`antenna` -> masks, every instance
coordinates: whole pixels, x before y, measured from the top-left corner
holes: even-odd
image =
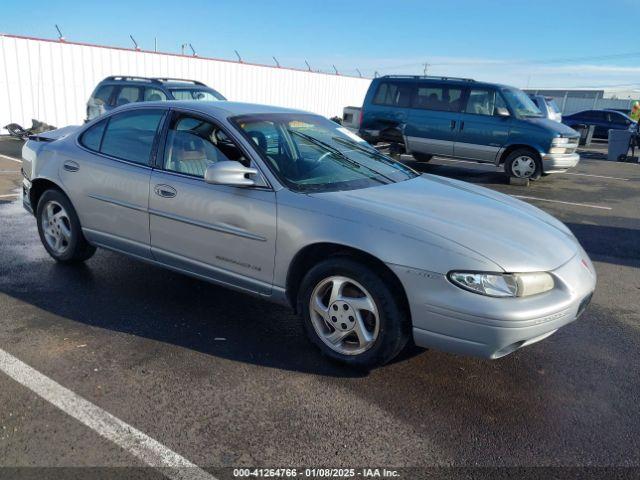
[[[192,52],[192,56],[196,57],[198,56],[194,48],[190,42],[188,45],[190,48]]]
[[[56,23],[55,26],[55,27],[58,33],[58,40],[62,42],[66,41],[60,29]]]
[[[305,60],[305,63],[308,69],[308,71],[312,71],[310,64],[306,61],[308,60]]]
[[[237,50],[234,50],[235,53],[237,57],[239,62],[242,63],[243,63],[243,61],[240,55]]]
[[[129,35],[129,36],[133,43],[135,48],[135,50],[137,50],[139,51],[140,49],[136,41],[132,35]]]

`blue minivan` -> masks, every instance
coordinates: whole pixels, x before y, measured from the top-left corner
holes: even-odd
[[[505,172],[510,176],[535,180],[545,174],[562,171],[575,166],[580,159],[576,151],[579,140],[579,134],[568,126],[547,119],[524,92],[514,87],[455,78],[393,75],[373,79],[366,95],[361,116],[359,135],[369,143],[388,142],[399,146],[418,161],[428,161],[435,155],[505,165]]]

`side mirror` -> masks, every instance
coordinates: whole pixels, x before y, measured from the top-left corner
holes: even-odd
[[[496,107],[495,112],[496,116],[504,117],[508,117],[511,115],[510,114],[507,108],[501,107]]]
[[[212,184],[216,184],[236,186],[251,186],[255,184],[254,180],[245,177],[248,175],[254,175],[259,172],[255,169],[246,167],[237,161],[222,161],[211,164],[205,170],[204,178],[205,182]]]

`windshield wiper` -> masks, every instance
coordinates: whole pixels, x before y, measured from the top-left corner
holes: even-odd
[[[389,158],[374,148],[370,149],[363,146],[352,140],[351,140],[335,136],[331,138],[337,142],[346,145],[364,153],[372,155],[377,157],[387,165],[395,167],[397,163],[401,163]],[[406,166],[407,165],[402,164],[402,166],[411,172],[417,175],[411,168]]]
[[[300,132],[287,129],[288,132],[299,136],[329,151],[344,161],[359,168],[362,167],[384,178],[390,183],[396,183],[393,179],[370,167],[354,160],[350,158],[337,148],[310,135]],[[379,179],[374,179],[382,183]]]

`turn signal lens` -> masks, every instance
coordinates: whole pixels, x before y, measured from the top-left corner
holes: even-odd
[[[565,154],[567,150],[566,148],[562,147],[551,147],[549,153],[554,154]]]
[[[551,290],[554,286],[554,282],[553,278],[550,274],[543,272],[539,272],[516,274],[484,273],[482,272],[455,272],[449,272],[448,279],[457,286],[478,294],[494,297],[520,297],[529,296],[545,292]]]

